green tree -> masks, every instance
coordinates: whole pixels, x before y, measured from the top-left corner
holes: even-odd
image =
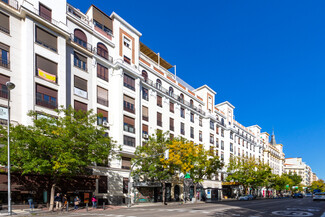
[[[275,175],[273,182],[273,186],[272,186],[273,188],[281,193],[283,189],[284,190],[287,190],[289,186],[292,186],[293,182],[287,175],[288,174],[282,174],[281,176]]]
[[[104,128],[96,125],[97,115],[92,112],[76,111],[70,107],[67,109],[61,108],[56,111],[56,117],[49,116],[46,118],[37,118],[37,112],[28,112],[33,121],[33,126],[16,125],[11,127],[10,137],[11,141],[10,147],[11,151],[11,162],[14,166],[11,170],[20,172],[23,174],[34,174],[47,175],[51,177],[51,186],[50,209],[52,211],[55,191],[55,188],[60,180],[79,175],[87,174],[89,166],[95,163],[100,163],[107,162],[109,158],[114,157],[114,151],[117,147],[110,137],[105,136],[106,132]],[[7,163],[7,145],[0,150],[0,163],[6,165]],[[6,140],[7,128],[1,127],[0,132],[3,136],[0,140]]]
[[[149,137],[148,141],[142,146],[137,146],[135,153],[135,157],[132,159],[132,163],[138,162],[132,174],[133,178],[135,176],[141,177],[145,181],[152,181],[159,182],[163,184],[163,202],[165,205],[165,191],[166,187],[165,183],[173,179],[175,172],[175,165],[169,165],[164,159],[164,152],[168,149],[168,145],[170,142],[169,138],[168,133],[163,133],[157,130],[155,135]]]
[[[318,190],[322,191],[320,192],[325,192],[325,184],[324,180],[321,179],[317,181],[313,181],[310,187],[309,187],[311,191]]]
[[[228,165],[227,166],[227,171],[229,174],[227,177],[227,181],[236,181],[240,183],[243,187],[246,194],[248,193],[248,188],[251,187],[255,189],[260,186],[265,186],[269,180],[271,176],[271,170],[269,166],[263,163],[256,160],[255,158],[251,157],[250,158],[246,157],[242,158],[238,157],[235,157],[231,158]]]

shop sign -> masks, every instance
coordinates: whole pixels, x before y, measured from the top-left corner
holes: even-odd
[[[52,74],[46,72],[38,68],[38,76],[39,76],[46,80],[51,82],[56,83],[56,76]]]
[[[135,187],[161,187],[162,185],[161,183],[155,182],[136,182],[132,185]]]
[[[223,182],[222,185],[238,185],[241,183],[237,182]]]
[[[8,120],[8,108],[4,107],[1,106],[0,109],[0,119],[7,120]]]

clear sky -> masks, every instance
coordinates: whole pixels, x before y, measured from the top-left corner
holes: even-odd
[[[257,124],[262,127],[262,131],[266,131],[271,134],[274,127],[277,143],[283,143],[286,157],[301,157],[320,178],[325,178],[325,93],[324,89],[325,75],[325,1],[319,0],[308,1],[302,0],[270,0],[266,1],[254,0],[239,1],[231,0],[202,0],[198,1],[184,0],[145,1],[137,0],[112,1],[94,0],[67,0],[73,6],[85,12],[92,3],[109,15],[114,11],[142,33],[141,41],[173,65],[177,64],[177,75],[196,89],[205,83],[217,92],[216,104],[227,100],[235,106],[235,119],[245,126]]]

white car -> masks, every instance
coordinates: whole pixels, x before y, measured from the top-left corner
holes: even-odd
[[[325,192],[319,192],[314,194],[313,198],[314,202],[316,200],[325,200]]]

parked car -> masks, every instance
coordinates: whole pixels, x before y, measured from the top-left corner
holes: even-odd
[[[248,201],[249,200],[253,200],[254,197],[251,195],[243,195],[239,197],[238,200],[243,200]]]
[[[296,193],[291,197],[296,198],[303,198],[303,194],[301,193]]]
[[[309,198],[313,197],[312,193],[306,193],[305,195],[306,199],[308,197]]]
[[[325,192],[318,192],[316,193],[315,193],[313,197],[313,201],[320,200],[325,200]]]

